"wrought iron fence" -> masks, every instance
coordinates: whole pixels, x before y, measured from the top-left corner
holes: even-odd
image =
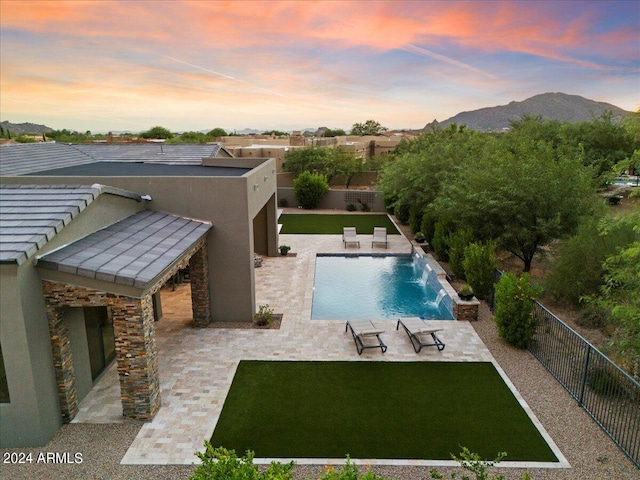
[[[533,310],[537,321],[536,333],[530,345],[529,350],[622,450],[639,469],[640,467],[640,384],[542,305],[536,302]]]
[[[640,469],[640,383],[630,376],[549,310],[536,301],[533,312],[537,321],[536,333],[528,349],[631,460]],[[487,298],[487,302],[493,311],[495,304],[494,289]],[[494,273],[494,286],[504,273],[497,269]]]

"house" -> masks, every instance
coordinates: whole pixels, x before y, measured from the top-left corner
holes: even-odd
[[[194,326],[205,327],[212,322],[250,322],[255,311],[254,252],[275,257],[278,243],[275,160],[262,158],[240,159],[217,155],[221,148],[215,145],[165,145],[133,144],[73,145],[44,143],[1,146],[0,151],[0,416],[0,444],[6,448],[44,445],[63,422],[70,422],[101,372],[115,359],[118,368],[124,417],[150,421],[161,405],[155,341],[154,322],[161,317],[160,287],[177,272],[189,264]]]

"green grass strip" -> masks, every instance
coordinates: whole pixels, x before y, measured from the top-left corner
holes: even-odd
[[[286,234],[343,234],[343,227],[356,227],[357,234],[372,235],[374,226],[387,227],[387,234],[399,234],[395,226],[386,214],[370,214],[366,215],[350,214],[282,214],[278,221],[283,225],[281,233]]]
[[[291,458],[344,458],[348,453],[352,458],[449,460],[451,453],[459,453],[463,446],[487,459],[493,459],[498,452],[508,452],[506,460],[554,462],[558,460],[491,363],[451,362],[363,362],[241,361],[211,440],[213,446],[223,446],[243,454],[248,449],[255,451],[256,457]]]

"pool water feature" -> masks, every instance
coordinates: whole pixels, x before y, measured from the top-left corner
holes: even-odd
[[[413,258],[409,255],[357,255],[345,256],[318,254],[316,260],[311,320],[387,319],[410,316],[416,316],[428,319],[436,319],[449,320],[453,319],[451,298],[439,284],[434,271],[419,257]]]

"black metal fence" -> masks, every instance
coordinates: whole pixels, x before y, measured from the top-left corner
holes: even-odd
[[[530,345],[529,350],[622,450],[639,469],[640,467],[640,383],[627,374],[581,336],[543,306],[536,302],[533,310],[537,321],[536,333]]]
[[[537,321],[536,333],[528,348],[531,352],[630,459],[640,469],[640,383],[630,376],[570,327],[540,303],[535,302],[533,312]],[[486,300],[492,311],[495,306],[495,292],[493,288]],[[496,268],[494,275],[494,286],[504,273]]]

